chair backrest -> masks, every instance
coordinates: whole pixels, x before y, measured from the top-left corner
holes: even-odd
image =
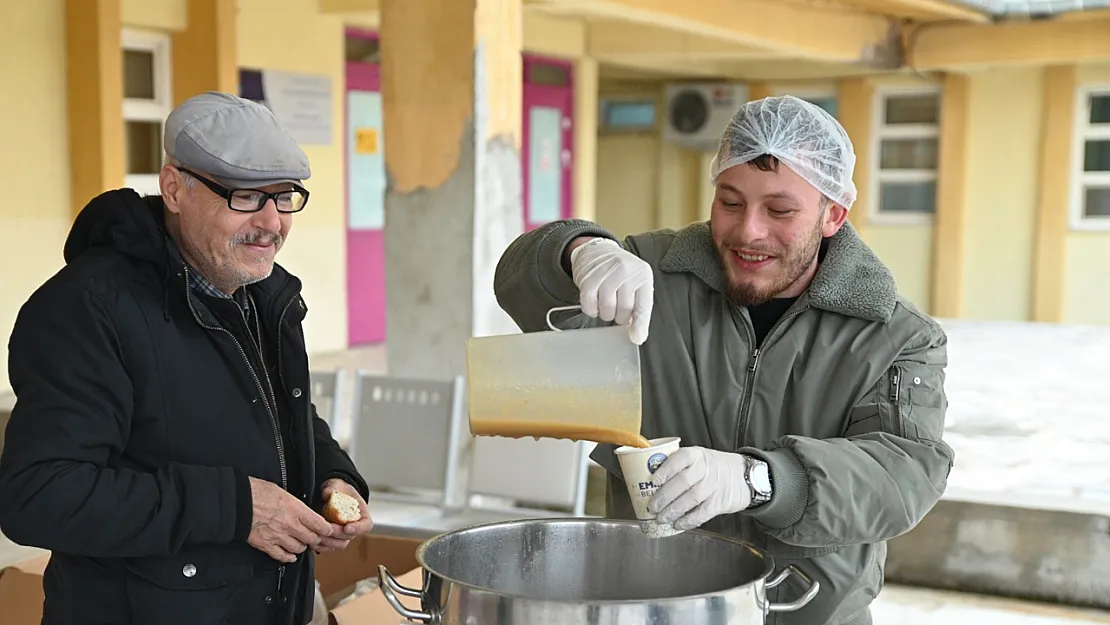
[[[582,516],[585,510],[590,445],[567,440],[545,439],[514,439],[498,437],[476,437],[474,447],[469,486],[470,494],[510,499],[523,507],[538,506],[557,509]]]
[[[316,407],[318,414],[328,425],[333,437],[345,448],[350,436],[350,413],[345,414],[343,408],[346,404],[342,401],[341,394],[345,389],[346,373],[342,368],[328,371],[316,370],[310,372],[311,400]]]
[[[373,492],[392,494],[390,498],[423,502],[434,501],[446,507],[456,507],[464,500],[469,432],[462,422],[464,395],[463,377],[445,380],[401,378],[370,374],[360,371],[356,377],[354,420],[349,454]]]

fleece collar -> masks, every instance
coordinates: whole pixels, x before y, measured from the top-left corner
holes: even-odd
[[[850,222],[845,222],[837,234],[831,238],[826,255],[811,285],[803,295],[810,306],[843,315],[881,322],[889,321],[896,305],[897,289],[893,276],[889,270],[860,238]],[[699,222],[688,226],[678,232],[674,241],[660,263],[661,271],[691,273],[715,290],[723,294],[726,290],[726,281],[711,234],[708,222]]]

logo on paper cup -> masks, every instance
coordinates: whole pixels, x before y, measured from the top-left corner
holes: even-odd
[[[655,453],[650,456],[647,461],[647,467],[650,474],[654,474],[657,470],[667,458],[667,455],[663,453]]]

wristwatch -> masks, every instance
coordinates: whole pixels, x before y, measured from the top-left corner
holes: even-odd
[[[768,502],[774,494],[768,464],[764,461],[751,456],[745,456],[747,461],[745,480],[751,492],[751,503],[749,508],[755,508]]]

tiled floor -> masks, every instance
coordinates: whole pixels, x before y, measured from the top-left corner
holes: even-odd
[[[949,481],[948,498],[995,501],[1046,508],[1069,508],[1079,511],[1110,512],[1110,464],[1105,461],[1110,442],[1110,327],[1060,326],[1041,324],[960,321],[944,323],[949,337],[949,360],[946,387],[950,403],[945,438],[958,454]]]
[[[999,598],[894,586],[888,586],[883,590],[873,606],[873,618],[876,625],[1102,625],[1110,623],[1110,613],[1042,604],[1015,601]]]

